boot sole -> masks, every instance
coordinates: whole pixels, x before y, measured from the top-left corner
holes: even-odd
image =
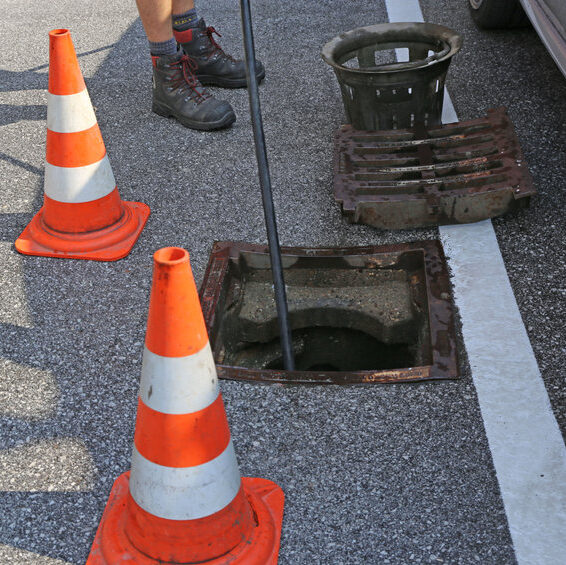
[[[235,79],[225,78],[214,75],[195,74],[203,86],[216,86],[224,88],[243,88],[247,87],[247,80],[245,77],[242,79]],[[262,82],[265,76],[265,71],[256,76],[258,84]]]
[[[154,101],[152,104],[152,111],[157,114],[164,117],[173,117],[184,126],[191,129],[202,130],[207,131],[225,128],[230,126],[236,121],[236,117],[234,113],[229,113],[219,120],[212,122],[202,122],[189,119],[177,113],[168,107],[160,104]]]

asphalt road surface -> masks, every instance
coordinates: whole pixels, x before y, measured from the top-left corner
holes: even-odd
[[[0,564],[84,564],[113,481],[129,467],[152,265],[152,253],[161,246],[178,245],[188,248],[197,281],[201,280],[213,240],[266,242],[246,90],[213,91],[233,104],[238,118],[231,130],[198,133],[150,112],[151,69],[145,37],[133,3],[70,1],[27,3],[5,0],[1,30],[0,113],[0,371]],[[452,382],[354,387],[271,387],[223,381],[221,385],[242,475],[270,478],[287,493],[279,562],[283,564],[516,563],[516,556],[466,352],[461,348],[461,379]],[[464,2],[423,0],[424,19],[451,27],[464,34],[464,47],[451,66],[448,85],[460,119],[483,116],[488,108],[505,105],[513,121],[540,196],[530,209],[493,221],[510,280],[561,432],[566,430],[565,343],[564,169],[566,82],[532,30],[485,33],[473,27]],[[275,2],[259,0],[252,3],[257,56],[266,64],[267,76],[260,93],[282,245],[353,246],[437,238],[437,229],[385,232],[346,223],[332,197],[332,134],[345,118],[335,77],[319,56],[322,45],[342,31],[388,20],[383,0],[354,3],[327,0]],[[19,256],[12,244],[42,203],[49,29],[70,28],[122,198],[147,202],[153,213],[132,253],[115,264]],[[201,14],[222,33],[221,44],[230,52],[242,55],[238,2],[219,1],[198,7]]]

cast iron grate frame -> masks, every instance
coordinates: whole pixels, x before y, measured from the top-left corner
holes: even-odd
[[[490,110],[485,118],[431,127],[417,125],[413,128],[382,131],[361,131],[344,124],[336,133],[334,155],[334,195],[347,219],[353,223],[364,223],[380,229],[404,229],[437,225],[475,222],[527,207],[531,198],[536,192],[515,131],[504,107]]]
[[[425,277],[423,282],[428,312],[428,326],[430,333],[430,349],[431,363],[421,366],[371,371],[290,371],[275,369],[252,369],[216,363],[218,376],[224,379],[269,383],[306,384],[364,384],[410,382],[452,379],[459,378],[454,309],[448,271],[441,243],[437,240],[425,240],[411,243],[347,248],[323,248],[281,247],[283,259],[288,256],[303,258],[339,258],[360,257],[375,266],[391,260],[391,256],[417,251],[422,254],[422,266]],[[230,241],[214,242],[200,292],[200,298],[204,318],[214,356],[217,362],[217,339],[222,313],[223,302],[230,279],[230,262],[237,262],[243,253],[269,255],[268,247],[264,245]]]

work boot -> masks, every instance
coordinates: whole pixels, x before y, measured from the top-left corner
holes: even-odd
[[[175,36],[186,54],[196,61],[197,65],[195,73],[203,85],[213,85],[228,88],[238,88],[247,86],[245,61],[235,59],[224,51],[214,38],[212,34],[221,35],[212,27],[207,27],[202,18],[197,26],[181,32],[175,32]],[[256,61],[256,76],[259,83],[265,76],[265,69],[261,61]]]
[[[159,115],[167,117],[171,116],[175,118],[185,127],[201,130],[211,130],[227,127],[235,121],[236,117],[232,108],[228,102],[216,99],[197,79],[194,72],[197,64],[180,50],[177,54],[152,57],[153,63],[153,93],[152,110]]]

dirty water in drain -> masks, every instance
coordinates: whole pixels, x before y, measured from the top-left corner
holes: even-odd
[[[361,331],[347,328],[321,327],[311,327],[292,331],[292,339],[296,370],[303,371],[358,371],[382,369],[391,369],[415,365],[416,352],[413,344],[387,344]],[[279,339],[278,337],[268,343],[247,344],[242,350],[229,354],[225,360],[227,364],[255,369],[272,369],[279,370],[284,368]]]

